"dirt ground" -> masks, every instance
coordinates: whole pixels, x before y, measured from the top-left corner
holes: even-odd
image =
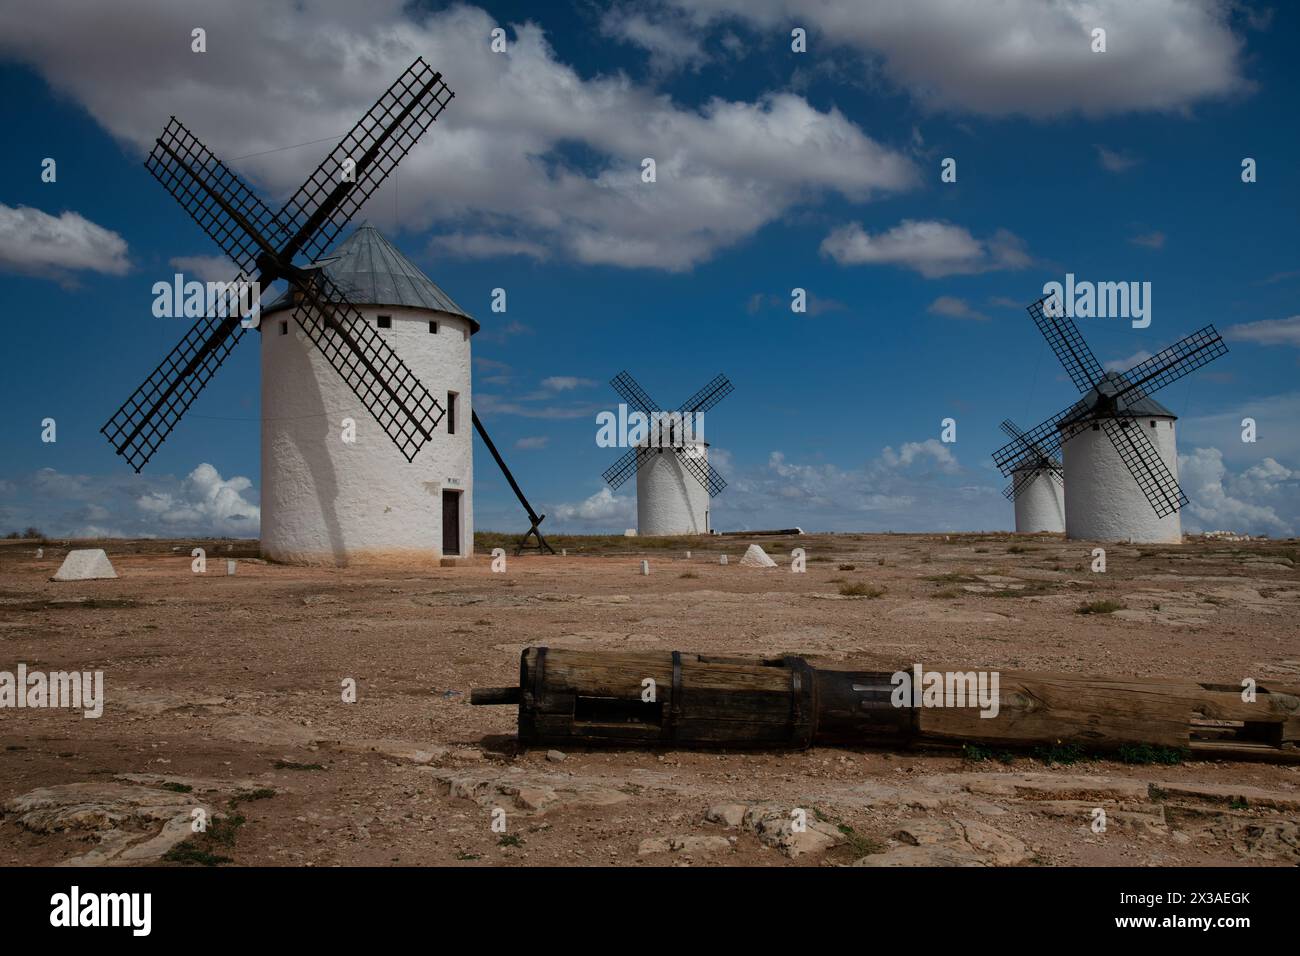
[[[749,540],[729,537],[670,542],[557,539],[569,557],[511,556],[506,574],[494,574],[482,555],[471,567],[310,569],[261,563],[253,542],[207,542],[208,573],[191,572],[190,542],[104,542],[119,579],[51,583],[68,543],[0,543],[0,671],[103,670],[107,703],[99,720],[65,710],[0,709],[0,864],[215,862],[312,865],[1294,865],[1300,861],[1300,765],[1192,761],[1170,765],[1086,759],[1065,766],[1026,754],[992,756],[822,748],[794,753],[608,751],[515,752],[513,707],[470,707],[470,688],[515,684],[520,650],[530,645],[806,656],[815,664],[898,669],[929,661],[1094,674],[1182,676],[1237,684],[1244,676],[1300,685],[1300,546],[1295,542],[1190,542],[1180,547],[1107,546],[1107,572],[1091,573],[1091,545],[1045,535],[809,535],[758,539],[782,566],[762,571],[737,565]],[[790,550],[807,548],[807,574],[790,574]],[[1113,613],[1079,614],[1081,604],[1108,600]],[[860,581],[879,596],[843,596],[840,589]],[[341,683],[356,680],[357,702],[343,702]],[[211,823],[197,835],[190,824],[197,809]],[[1097,807],[1106,813],[1105,832],[1093,832]],[[797,809],[806,814],[807,830],[790,825]],[[238,558],[237,574],[225,574],[225,558]],[[505,833],[491,825],[503,809]]]

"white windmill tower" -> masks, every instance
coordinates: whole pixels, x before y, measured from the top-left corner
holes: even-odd
[[[1067,538],[1142,543],[1181,543],[1180,510],[1189,501],[1178,486],[1174,414],[1149,396],[1157,390],[1228,352],[1225,343],[1211,324],[1121,374],[1104,371],[1073,323],[1059,307],[1044,310],[1045,299],[1039,299],[1028,310],[1083,397],[1073,405],[999,449],[993,459],[1004,474],[1011,474],[1029,445],[1050,456],[1062,451]]]
[[[624,454],[602,477],[616,490],[635,472],[637,479],[638,534],[642,536],[704,534],[711,533],[711,500],[725,488],[726,482],[708,463],[708,444],[701,437],[700,418],[735,388],[721,373],[673,412],[666,412],[659,408],[625,370],[610,382],[632,411],[644,415],[650,424],[644,441]]]
[[[353,392],[291,315],[299,295],[292,288],[262,311],[262,553],[271,559],[285,562],[345,564],[355,561],[394,558],[429,560],[465,557],[473,552],[473,474],[472,431],[467,410],[471,407],[471,336],[480,326],[372,226],[362,225],[325,260],[314,264],[351,302],[378,338],[400,358],[418,382],[437,383],[436,398],[446,412],[430,440],[409,460],[402,445],[388,440]],[[400,397],[405,383],[399,380],[395,389]]]
[[[1061,461],[1053,456],[1044,454],[1035,446],[1024,441],[1024,432],[1010,420],[1004,420],[999,426],[1009,437],[1022,442],[1022,457],[1012,466],[1012,480],[1004,491],[1004,496],[1014,502],[1015,527],[1016,533],[1065,532],[1065,512],[1063,470]]]

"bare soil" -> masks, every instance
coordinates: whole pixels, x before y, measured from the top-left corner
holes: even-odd
[[[99,720],[51,708],[0,711],[0,864],[231,862],[235,864],[570,865],[1293,865],[1300,861],[1300,766],[1194,761],[1173,765],[1131,765],[1100,758],[1064,765],[1021,754],[975,760],[961,754],[817,748],[792,754],[625,750],[516,751],[511,707],[470,707],[470,688],[515,684],[520,651],[529,645],[807,656],[814,664],[898,668],[934,660],[977,667],[1300,683],[1300,546],[1295,542],[1190,542],[1180,547],[1107,546],[1107,572],[1091,573],[1092,545],[1045,535],[807,535],[757,539],[781,566],[767,571],[737,566],[750,539],[554,539],[569,557],[510,556],[506,574],[493,574],[483,553],[470,567],[313,569],[261,563],[254,542],[77,542],[0,544],[0,671],[103,670],[108,704]],[[105,547],[120,577],[114,581],[50,582],[70,545]],[[808,840],[780,824],[795,809],[817,824]],[[190,547],[208,547],[208,573],[192,573]],[[201,835],[186,825],[196,807],[217,824]],[[807,574],[789,573],[793,547],[808,550]],[[342,681],[356,680],[357,702],[343,702]],[[504,810],[505,833],[492,829],[493,810]],[[1096,807],[1107,813],[1105,832],[1093,830]]]

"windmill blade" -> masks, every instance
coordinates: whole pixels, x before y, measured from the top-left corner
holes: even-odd
[[[1188,503],[1175,478],[1137,420],[1106,418],[1100,421],[1102,428],[1159,517],[1164,518],[1176,512]]]
[[[245,329],[239,318],[237,288],[241,278],[229,285],[222,314],[201,317],[173,349],[100,429],[115,449],[138,473],[154,454],[238,342]]]
[[[1014,481],[1008,483],[1003,489],[1002,493],[1005,498],[1009,500],[1014,500],[1017,493],[1015,487]]]
[[[1116,392],[1115,399],[1124,404],[1131,404],[1227,353],[1228,349],[1222,338],[1213,325],[1208,325],[1137,365],[1122,375],[1127,384]]]
[[[445,414],[444,409],[328,276],[318,270],[307,281],[295,286],[303,295],[293,317],[379,424],[409,462],[431,436]]]
[[[1036,447],[1045,455],[1053,457],[1058,453],[1065,436],[1061,433],[1062,425],[1068,430],[1087,424],[1080,416],[1088,407],[1082,399],[1069,407],[1018,438],[997,449],[993,454],[994,463],[1005,476],[1010,476],[1018,462],[1024,457],[1026,444]]]
[[[175,198],[185,211],[242,271],[252,275],[259,274],[257,258],[264,253],[274,255],[287,239],[286,230],[278,215],[263,203],[237,175],[226,166],[179,121],[173,116],[157,140],[144,165],[153,177]]]
[[[679,447],[674,450],[681,465],[696,478],[708,492],[710,497],[716,497],[728,485],[718,472],[705,462],[691,454],[685,449]]]
[[[648,449],[640,447],[630,449],[602,474],[602,478],[609,484],[611,488],[616,489],[626,482],[629,477],[634,474],[643,453],[648,453]]]
[[[1048,315],[1043,306],[1047,296],[1030,305],[1027,310],[1076,387],[1081,392],[1087,392],[1103,378],[1103,369],[1082,336],[1073,320],[1065,316],[1063,306],[1059,309],[1060,315]]]
[[[734,387],[724,374],[719,374],[679,407],[681,412],[702,413],[708,411],[734,390]]]
[[[281,218],[289,228],[290,238],[280,252],[287,262],[300,253],[312,261],[318,260],[333,243],[339,232],[388,176],[455,96],[443,82],[441,74],[432,70],[422,58],[417,58],[336,146],[281,210]],[[349,160],[354,163],[352,182],[344,180],[345,164]]]
[[[1050,468],[1055,465],[1059,467],[1060,462],[1047,453],[1036,444],[1029,440],[1025,432],[1008,419],[1004,419],[999,425],[1000,429],[1006,434],[1022,442],[1026,452],[1026,458],[1034,458],[1041,468]]]
[[[655,403],[628,372],[623,370],[611,380],[610,384],[629,406],[636,410],[640,411],[648,416],[659,410],[659,406]]]
[[[1047,470],[1052,479],[1063,487],[1064,485],[1063,470],[1059,467],[1050,467]]]

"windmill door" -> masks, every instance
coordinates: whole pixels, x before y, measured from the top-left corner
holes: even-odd
[[[460,554],[460,507],[461,491],[442,490],[442,554],[448,556]]]

